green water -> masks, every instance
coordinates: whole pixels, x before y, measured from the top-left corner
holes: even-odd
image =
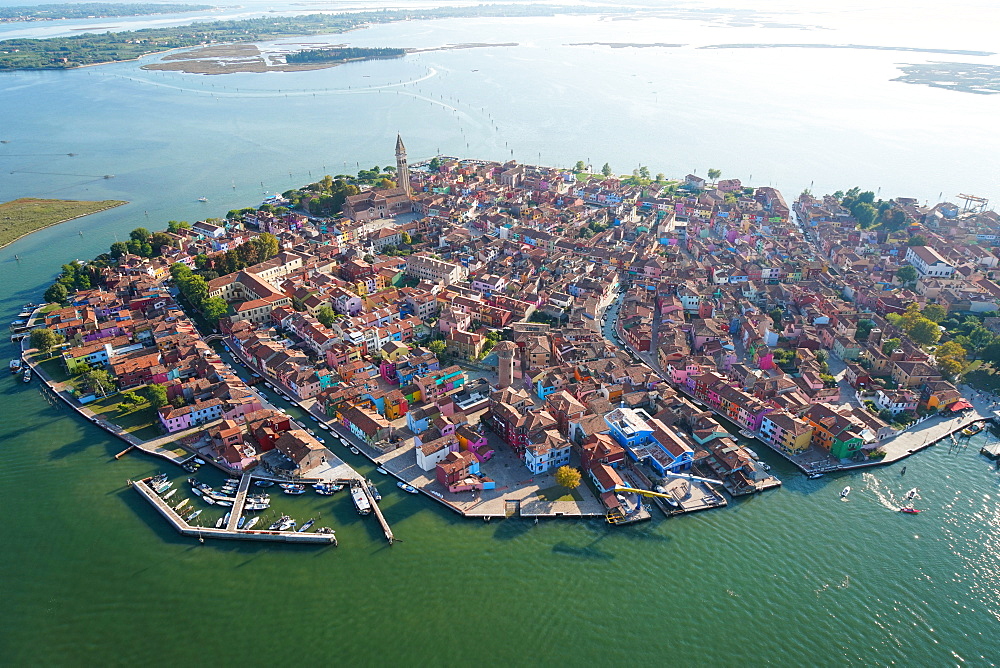
[[[124,483],[167,468],[141,454],[113,460],[122,444],[4,373],[0,379],[0,509],[0,665],[208,664],[313,662],[416,665],[621,663],[652,665],[910,666],[993,665],[1000,653],[1000,475],[977,452],[985,433],[959,452],[938,445],[895,467],[809,482],[777,458],[768,458],[785,487],[700,514],[617,529],[596,521],[470,522],[384,483],[382,507],[400,542],[389,548],[374,520],[358,518],[345,495],[274,500],[300,522],[318,516],[338,530],[338,549],[195,542],[179,537]],[[772,179],[792,195],[815,178],[816,193],[859,184],[932,199],[940,190],[988,195],[995,184],[997,98],[888,83],[900,53],[807,50],[679,51],[569,47],[568,42],[743,42],[759,38],[742,28],[684,22],[568,20],[387,25],[336,39],[360,46],[512,41],[521,47],[439,52],[289,76],[192,77],[139,71],[135,62],[68,73],[7,74],[0,78],[1,200],[23,195],[131,200],[128,206],[35,234],[0,252],[0,315],[11,320],[22,303],[39,298],[62,262],[94,256],[134,227],[218,214],[326,173],[390,162],[394,135],[401,130],[414,160],[441,152],[504,159],[514,149],[521,158],[568,165],[582,158],[628,172],[637,161],[675,176],[712,165],[762,186]],[[878,13],[887,35],[794,33],[775,28],[758,39],[945,46],[988,48],[986,19],[959,32],[926,30],[910,40],[894,12]],[[920,487],[924,514],[907,517],[891,510],[906,489]],[[832,96],[823,76],[852,81]],[[855,488],[848,503],[837,498],[846,483]],[[773,73],[767,82],[747,71]]]

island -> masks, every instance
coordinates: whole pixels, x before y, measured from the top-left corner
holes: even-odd
[[[0,249],[25,236],[40,229],[123,205],[129,202],[116,200],[91,201],[21,198],[0,204]]]
[[[642,169],[616,176],[608,163],[594,173],[581,160],[573,169],[441,156],[409,164],[402,137],[396,137],[396,165],[327,177],[224,215],[153,232],[139,227],[92,262],[67,264],[45,295],[46,307],[29,306],[28,321],[12,323],[25,349],[10,367],[43,379],[48,396],[65,402],[129,445],[184,468],[134,483],[137,491],[186,536],[283,541],[297,521],[287,516],[264,520],[268,531],[241,528],[267,513],[267,494],[248,495],[251,486],[276,484],[287,495],[346,491],[358,513],[375,517],[390,544],[395,536],[377,506],[384,491],[346,462],[367,460],[400,490],[475,519],[590,517],[616,526],[726,507],[733,497],[764,493],[782,484],[763,454],[786,461],[820,490],[824,474],[890,465],[942,440],[966,438],[995,416],[996,398],[959,390],[959,378],[982,389],[1000,390],[999,285],[988,275],[998,256],[970,238],[996,239],[1000,223],[981,197],[927,207],[906,196],[885,200],[857,187],[818,197],[805,190],[790,207],[779,190],[722,178],[721,170],[670,180]],[[899,501],[899,512],[915,514],[916,491]],[[216,473],[182,479],[204,465]]]
[[[174,49],[223,43],[252,44],[286,37],[342,33],[372,24],[414,20],[469,17],[553,16],[559,14],[607,13],[607,7],[567,7],[536,5],[480,5],[473,7],[456,7],[420,10],[389,10],[334,14],[317,14],[298,16],[270,16],[254,19],[201,22],[192,25],[116,32],[92,33],[43,39],[10,39],[0,41],[0,71],[11,70],[66,69],[88,65],[131,60],[150,54]],[[627,9],[615,9],[618,13],[632,11]]]
[[[51,20],[126,17],[203,11],[213,9],[212,5],[133,3],[87,3],[55,3],[39,5],[0,7],[0,22],[21,22]]]

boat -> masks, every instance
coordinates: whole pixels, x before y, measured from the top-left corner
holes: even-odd
[[[186,498],[181,501],[181,502],[177,504],[174,508],[175,511],[178,511],[183,508],[189,503],[190,503],[190,498]]]
[[[904,506],[899,509],[899,512],[909,514],[918,514],[923,511],[920,509],[916,509],[910,506]]]
[[[249,503],[244,506],[244,511],[258,511],[267,510],[269,507],[269,503],[258,502],[254,503]]]
[[[193,461],[200,466],[205,464],[206,463],[203,459],[196,457]]]
[[[351,446],[350,449],[351,453],[356,455],[360,455],[360,451],[355,447]]]
[[[360,515],[368,515],[371,511],[371,504],[365,493],[360,485],[353,485],[351,489],[352,499],[356,507],[357,511]]]
[[[172,481],[166,481],[155,486],[154,491],[158,494],[162,495],[164,493],[172,487],[173,483]]]
[[[962,434],[968,437],[972,436],[979,433],[983,428],[982,423],[977,422],[970,425],[966,428],[962,430]]]
[[[15,374],[19,372],[21,368],[21,360],[16,358],[10,361],[9,365],[11,374]]]
[[[331,431],[331,428],[327,425],[324,423],[320,423],[320,428],[325,430],[329,432]]]
[[[294,529],[296,526],[297,522],[289,517],[285,515],[280,522],[277,528],[278,531],[284,531]]]
[[[851,488],[850,486],[846,486],[842,491],[840,494],[841,498],[842,498],[846,499],[851,492]]]
[[[217,501],[210,496],[206,495],[202,497],[205,502],[206,503],[210,505],[215,505]]]
[[[382,498],[375,484],[370,481],[367,481],[367,485],[372,497],[376,501],[380,501]]]
[[[224,481],[225,485],[230,485],[236,487],[238,487],[240,483],[240,479],[230,478]]]
[[[204,203],[207,203],[208,201],[207,197],[203,196],[201,197],[199,197],[197,201]]]
[[[312,415],[309,415],[309,418],[315,422],[319,422],[318,418]]]
[[[254,517],[249,520],[244,527],[244,530],[249,530],[259,522],[260,518],[258,515],[258,517]]]
[[[280,525],[286,520],[290,519],[288,516],[284,515],[269,526],[269,530],[277,530]]]
[[[805,476],[809,479],[817,479],[823,477],[824,474],[820,473],[810,473]]]
[[[30,382],[31,378],[31,372],[30,368],[25,368],[22,377],[22,382],[26,383]]]
[[[220,529],[222,528],[224,523],[224,519],[223,517],[219,517],[216,522],[215,524],[215,528]]]
[[[399,481],[395,484],[401,489],[409,493],[413,494],[417,494],[418,490],[412,486],[408,484],[401,481]]]
[[[246,517],[245,516],[241,516],[238,521],[237,524],[237,529],[242,529],[246,521]]]
[[[384,475],[388,475],[388,471],[385,468],[381,467],[376,468],[377,472]]]
[[[178,490],[176,489],[170,489],[162,498],[165,500],[167,500],[174,496]]]
[[[313,518],[311,518],[298,529],[297,532],[302,533],[306,532],[314,525],[316,520]]]
[[[749,439],[753,439],[757,437],[756,436],[752,431],[745,429],[739,431],[739,434],[744,437]]]
[[[257,480],[254,484],[259,487],[268,487],[274,485],[274,482],[269,480]]]
[[[202,511],[202,510],[199,509],[194,512],[190,515],[185,518],[185,521],[189,523],[196,518],[201,515]]]
[[[231,510],[225,514],[223,521],[223,526],[228,526],[232,514]]]
[[[216,499],[214,504],[219,506],[226,507],[232,507],[233,505],[233,501],[229,500],[220,500]]]
[[[918,492],[918,488],[912,488],[906,493],[905,498],[906,500],[910,500],[917,496]]]

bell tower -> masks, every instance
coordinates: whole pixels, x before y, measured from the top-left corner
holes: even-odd
[[[406,154],[406,150],[400,135],[397,135],[396,152],[396,164],[397,186],[403,189],[406,196],[411,197],[411,190],[409,172]]]

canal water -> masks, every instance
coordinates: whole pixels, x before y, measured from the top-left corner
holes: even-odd
[[[125,482],[170,468],[141,454],[113,460],[122,444],[7,374],[0,378],[0,501],[6,517],[0,548],[0,659],[4,664],[266,663],[312,660],[419,664],[624,662],[653,665],[992,665],[1000,654],[1000,474],[977,452],[992,434],[977,434],[965,449],[931,448],[894,467],[809,481],[759,447],[785,485],[779,490],[735,501],[726,509],[619,529],[596,521],[470,522],[384,483],[382,507],[400,542],[389,548],[374,521],[357,517],[347,496],[275,498],[275,508],[302,521],[315,516],[337,529],[339,548],[193,542],[175,535]],[[816,192],[859,185],[930,200],[964,191],[996,198],[997,98],[889,82],[900,63],[973,58],[894,51],[573,46],[585,43],[839,43],[989,50],[987,7],[965,2],[935,23],[936,5],[845,3],[846,10],[786,16],[795,6],[774,3],[766,25],[751,15],[700,18],[461,20],[386,26],[329,39],[364,46],[516,42],[520,46],[438,51],[309,73],[204,77],[142,71],[139,62],[68,72],[3,74],[0,85],[0,201],[23,196],[127,199],[131,205],[42,231],[0,251],[0,314],[10,320],[25,301],[37,301],[64,261],[94,256],[136,226],[161,227],[170,219],[194,220],[258,202],[263,195],[333,174],[391,163],[395,133],[402,132],[412,161],[442,153],[570,165],[581,159],[626,173],[641,164],[676,177],[717,166],[728,176],[779,185],[790,198],[812,182]],[[903,493],[920,488],[917,517],[895,512]],[[372,467],[343,450],[336,453],[378,481]],[[855,489],[846,503],[838,495],[847,483]]]

